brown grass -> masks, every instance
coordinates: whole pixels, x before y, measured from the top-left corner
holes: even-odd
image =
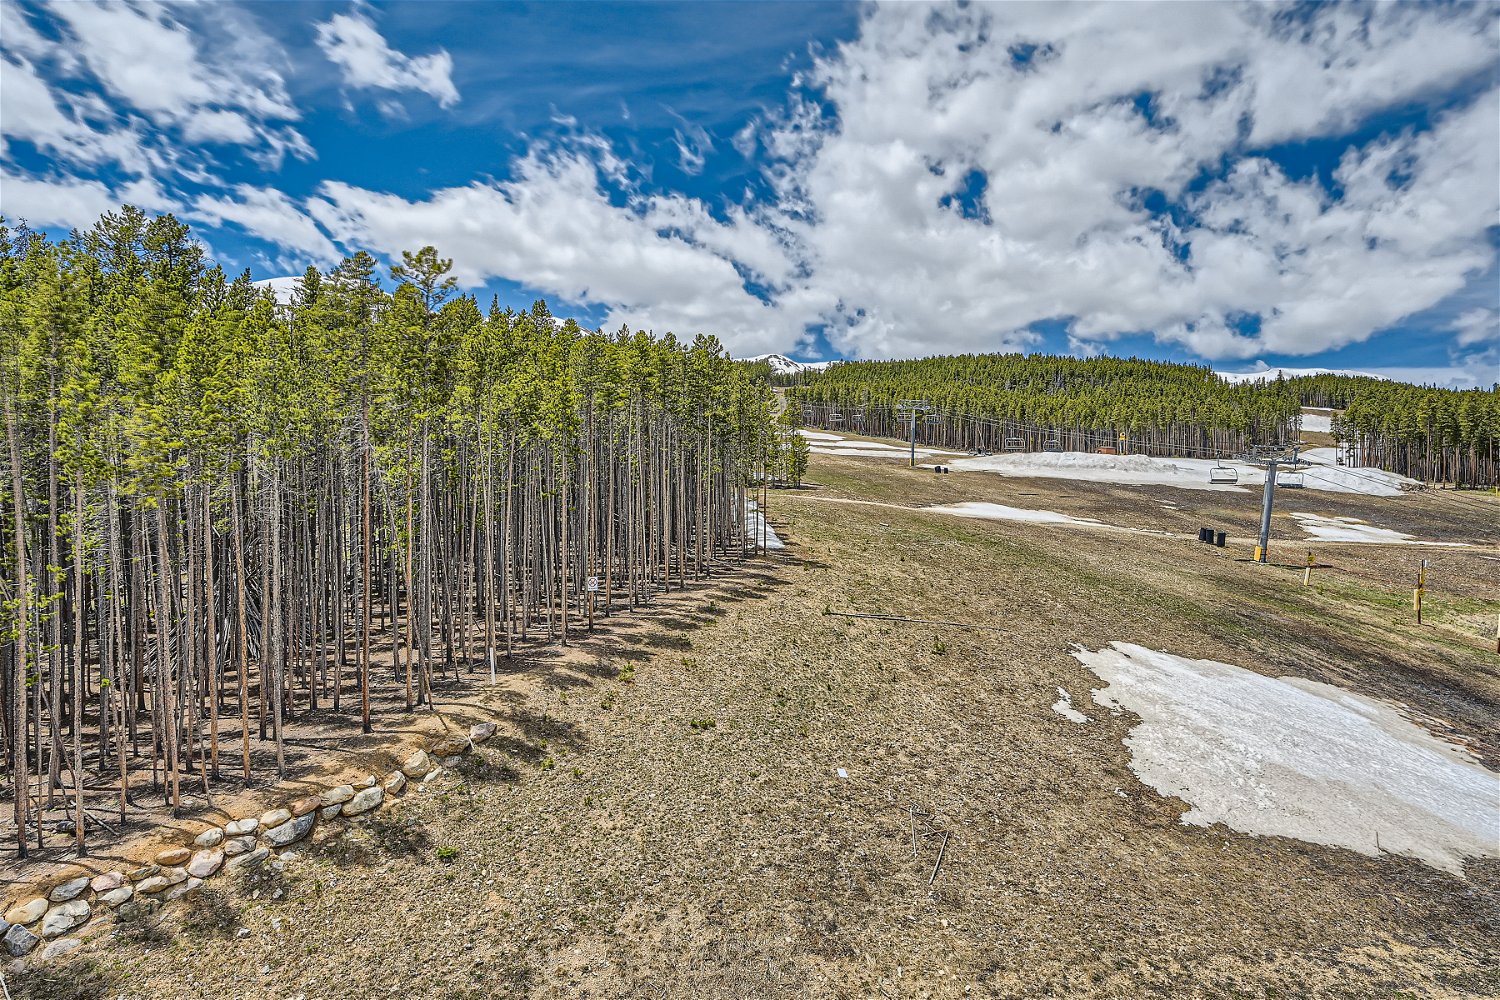
[[[812,477],[825,489],[773,496],[773,518],[794,547],[737,574],[669,599],[648,619],[614,623],[574,650],[535,658],[484,706],[508,724],[466,767],[289,865],[277,897],[237,884],[191,925],[165,946],[124,939],[89,950],[92,971],[124,996],[617,997],[1482,997],[1500,989],[1500,864],[1471,864],[1467,882],[1412,862],[1180,824],[1184,803],[1159,796],[1135,780],[1122,742],[1134,719],[1103,714],[1079,728],[1049,710],[1060,684],[1081,701],[1092,678],[1067,651],[1117,640],[1330,682],[1405,702],[1500,765],[1500,663],[1464,617],[1494,612],[1500,565],[1471,550],[1444,552],[1433,587],[1437,621],[1419,629],[1401,614],[1411,551],[1328,546],[1316,588],[1302,589],[1298,571],[1246,563],[1257,497],[912,472],[889,463],[814,457]],[[1177,533],[1183,537],[1123,535],[941,517],[900,507],[968,499],[1041,507]],[[1420,497],[1377,506],[1431,537],[1494,530]],[[967,630],[826,617],[824,607],[974,622],[990,628]],[[950,839],[932,887],[939,837],[911,838],[913,806]],[[1219,551],[1190,540],[1200,521],[1230,528],[1234,547]],[[1326,507],[1374,519],[1375,501],[1321,501]],[[836,496],[877,500],[897,507],[822,502]],[[252,931],[243,940],[216,930],[231,921]],[[1301,544],[1276,551],[1300,563]]]

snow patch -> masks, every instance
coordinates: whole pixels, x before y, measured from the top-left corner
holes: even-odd
[[[807,440],[812,441],[841,442],[845,439],[840,435],[815,431],[811,431],[804,429],[798,429],[797,433]]]
[[[928,512],[944,513],[969,518],[1053,524],[1064,524],[1095,528],[1110,528],[1115,527],[1097,520],[1079,518],[1053,511],[1017,508],[999,504],[983,502],[963,502],[925,508]]]
[[[1161,485],[1184,489],[1239,492],[1264,485],[1264,470],[1234,461],[1223,462],[1238,471],[1237,485],[1209,483],[1211,470],[1221,463],[1211,459],[1157,458],[1141,455],[1112,455],[1084,452],[1042,452],[954,458],[950,464],[955,471],[984,471],[1012,477],[1053,478],[1125,485]],[[1403,486],[1416,485],[1414,480],[1372,468],[1353,469],[1336,465],[1336,449],[1324,448],[1305,451],[1301,456],[1310,463],[1302,472],[1305,489],[1335,493],[1355,493],[1376,496],[1396,496],[1404,492]]]
[[[1057,714],[1075,723],[1082,724],[1090,721],[1089,717],[1080,712],[1073,707],[1069,693],[1064,687],[1058,687],[1059,700],[1052,705],[1052,710]]]
[[[1285,836],[1373,856],[1382,852],[1415,857],[1439,869],[1461,875],[1465,857],[1500,858],[1500,776],[1484,768],[1470,752],[1439,739],[1404,717],[1396,706],[1326,684],[1291,677],[1271,678],[1225,663],[1185,658],[1117,641],[1095,653],[1077,646],[1071,654],[1107,683],[1092,699],[1102,707],[1133,712],[1142,720],[1125,739],[1136,776],[1159,793],[1184,799],[1192,808],[1181,818],[1184,824],[1207,826],[1217,822],[1249,834]]]
[[[288,306],[293,304],[295,293],[303,277],[302,275],[289,275],[262,279],[251,282],[253,287],[271,290],[279,305]]]
[[[746,529],[750,541],[757,545],[761,544],[763,532],[765,548],[769,551],[785,549],[785,545],[773,529],[766,522],[755,501],[746,501]]]
[[[1330,516],[1301,512],[1288,512],[1307,534],[1310,540],[1334,542],[1397,544],[1413,544],[1455,547],[1464,547],[1463,543],[1428,542],[1398,531],[1374,526],[1357,518],[1344,516]]]
[[[1331,425],[1332,419],[1331,415],[1311,413],[1303,411],[1300,422],[1301,430],[1309,432],[1331,433]]]

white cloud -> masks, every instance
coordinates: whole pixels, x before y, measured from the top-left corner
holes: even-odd
[[[215,196],[203,195],[195,199],[187,213],[192,218],[218,227],[230,222],[262,238],[298,252],[311,262],[326,265],[339,260],[342,255],[312,219],[289,198],[278,190],[241,184],[235,187],[231,196]]]
[[[15,174],[0,168],[0,211],[9,221],[24,220],[34,227],[88,228],[106,212],[118,210],[123,203],[130,203],[149,211],[171,211],[176,207],[154,182],[148,179],[133,181],[118,187],[110,187],[98,181],[72,178],[51,181]]]
[[[1458,317],[1454,324],[1454,329],[1457,333],[1456,344],[1461,348],[1488,344],[1493,345],[1500,343],[1500,308],[1492,307],[1469,310]]]
[[[339,241],[392,256],[431,243],[455,259],[454,275],[470,287],[494,277],[506,277],[575,303],[600,303],[610,308],[606,326],[627,323],[685,335],[712,333],[745,354],[796,335],[801,326],[788,316],[786,305],[773,309],[747,292],[732,262],[709,247],[660,230],[651,208],[615,206],[601,185],[608,172],[581,150],[546,156],[534,154],[515,165],[513,180],[437,190],[418,202],[334,182],[326,183],[308,210]],[[716,243],[733,243],[738,226],[717,224],[711,228]],[[686,203],[674,202],[671,210],[685,219],[705,217]]]
[[[337,14],[317,27],[317,43],[327,57],[341,69],[346,84],[354,88],[416,91],[428,94],[446,108],[459,102],[459,94],[452,81],[452,58],[444,48],[425,56],[410,57],[392,48],[364,13],[357,11],[351,14]]]

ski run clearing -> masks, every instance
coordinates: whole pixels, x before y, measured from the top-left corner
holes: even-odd
[[[907,459],[910,454],[910,445],[897,445],[869,440],[847,439],[840,435],[823,432],[800,430],[800,434],[809,441],[809,449],[812,453],[850,457]],[[915,452],[917,458],[924,460],[939,456],[954,456],[961,457],[962,453],[922,447],[918,447]]]
[[[1416,857],[1439,869],[1462,875],[1465,857],[1500,857],[1500,779],[1465,750],[1444,742],[1406,719],[1397,707],[1329,685],[1292,677],[1271,678],[1226,663],[1186,658],[1117,641],[1097,652],[1076,646],[1072,655],[1108,685],[1092,694],[1102,708],[1135,713],[1142,720],[1124,741],[1132,754],[1131,768],[1147,786],[1192,805],[1181,822],[1203,826],[1219,823],[1249,834],[1284,836],[1373,855],[1383,852]]]
[[[1053,478],[1125,485],[1158,485],[1192,490],[1237,491],[1264,486],[1264,471],[1252,465],[1230,461],[1182,458],[1157,458],[1141,455],[1114,455],[1080,452],[1025,452],[953,458],[950,464],[954,472],[979,471],[1015,477]],[[1411,479],[1373,468],[1351,468],[1335,465],[1335,449],[1321,448],[1302,452],[1302,458],[1311,464],[1300,472],[1305,489],[1331,493],[1352,493],[1383,497],[1400,495],[1404,489],[1418,485]],[[1217,484],[1209,482],[1212,470],[1223,465],[1236,470],[1237,484]],[[1288,473],[1282,471],[1283,483]]]

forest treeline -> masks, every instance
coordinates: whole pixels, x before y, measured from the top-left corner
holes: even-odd
[[[1034,451],[1053,443],[1069,451],[1121,444],[1131,452],[1165,456],[1229,456],[1257,446],[1296,442],[1300,407],[1337,407],[1333,430],[1352,462],[1387,469],[1425,481],[1484,488],[1500,482],[1500,394],[1496,389],[1448,390],[1364,377],[1325,375],[1233,384],[1206,367],[1133,359],[1008,354],[937,357],[908,361],[844,362],[817,373],[801,373],[788,394],[807,423],[871,434],[906,437],[910,428],[898,405],[904,400],[921,400],[931,406],[933,415],[918,418],[917,443],[966,450],[1001,450],[1009,438]]]
[[[88,831],[107,828],[98,802],[123,821],[133,799],[156,789],[174,807],[224,781],[285,768],[285,728],[292,715],[337,712],[371,732],[372,698],[396,712],[431,703],[433,684],[476,669],[491,673],[518,642],[560,639],[746,556],[757,545],[753,490],[787,462],[789,432],[774,420],[770,389],[705,336],[688,343],[624,329],[608,335],[554,319],[541,301],[526,313],[456,293],[448,262],[429,247],[403,256],[384,282],[373,256],[360,252],[324,273],[310,268],[287,301],[210,263],[183,223],[126,208],[63,240],[0,225],[0,396],[5,438],[0,493],[6,531],[0,549],[0,676],[6,767],[19,853],[60,828],[85,852]]]
[[[867,361],[838,363],[787,392],[809,422],[873,434],[907,437],[907,422],[897,409],[903,400],[920,400],[933,408],[933,415],[918,418],[917,442],[957,450],[1002,450],[1007,439],[1020,438],[1029,450],[1040,450],[1052,442],[1069,451],[1116,445],[1123,434],[1132,453],[1186,455],[1241,451],[1255,443],[1294,440],[1299,407],[1296,397],[1284,388],[1229,385],[1207,368],[1135,359],[997,354],[949,356],[907,361]]]
[[[1365,463],[1426,481],[1448,483],[1463,488],[1486,488],[1500,484],[1500,385],[1485,389],[1455,390],[1409,384],[1359,376],[1324,374],[1288,379],[1285,384],[1304,406],[1340,409],[1333,422],[1334,435]]]

